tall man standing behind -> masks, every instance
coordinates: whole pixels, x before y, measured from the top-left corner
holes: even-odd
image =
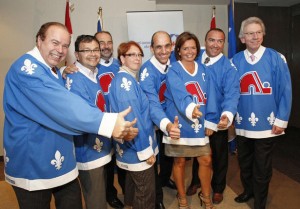
[[[5,115],[4,133],[5,175],[6,181],[11,184],[16,194],[20,208],[27,209],[40,209],[49,208],[52,194],[55,196],[56,209],[82,208],[80,187],[77,179],[78,173],[74,152],[73,135],[78,135],[84,132],[99,134],[108,137],[123,138],[134,124],[123,120],[130,110],[117,114],[103,113],[97,108],[89,105],[82,99],[64,88],[62,78],[56,67],[59,63],[65,59],[70,42],[70,35],[67,29],[62,23],[50,22],[42,25],[36,36],[36,47],[19,58],[11,67],[6,76],[3,103]]]
[[[164,209],[163,198],[162,183],[167,184],[171,181],[170,178],[172,170],[173,158],[167,157],[164,154],[164,147],[162,141],[162,134],[161,130],[165,133],[176,139],[180,138],[180,131],[176,123],[173,124],[167,117],[164,110],[165,108],[164,92],[166,89],[166,84],[165,82],[168,65],[170,64],[169,58],[171,53],[172,47],[171,39],[168,33],[163,31],[159,31],[154,33],[151,40],[151,51],[153,54],[152,58],[145,62],[141,68],[140,73],[140,85],[143,90],[146,94],[149,100],[150,104],[150,113],[151,119],[156,126],[160,129],[155,132],[158,138],[158,142],[160,145],[159,151],[160,161],[160,170],[159,179],[156,174],[156,209]],[[157,165],[155,165],[156,171],[157,174]],[[175,184],[171,182],[174,186],[176,188]]]
[[[212,199],[214,204],[219,204],[223,199],[223,192],[226,186],[226,176],[228,168],[228,133],[227,127],[222,125],[224,120],[229,120],[228,126],[233,122],[233,118],[236,113],[239,97],[239,83],[237,70],[223,54],[222,52],[224,48],[225,38],[224,32],[220,28],[215,28],[210,30],[206,33],[205,40],[205,51],[201,51],[198,61],[199,64],[203,64],[207,66],[207,73],[211,78],[216,87],[216,91],[218,107],[218,113],[220,117],[220,122],[218,126],[218,131],[213,133],[209,138],[212,152],[212,161],[213,175],[211,183],[213,193],[213,197]],[[198,176],[198,163],[195,159],[193,162],[193,175],[192,182],[187,191],[188,194],[193,194],[200,183]]]
[[[284,131],[287,126],[291,110],[292,94],[291,82],[289,70],[284,56],[273,49],[262,46],[263,38],[265,34],[265,27],[263,21],[256,17],[250,17],[243,21],[241,25],[239,36],[242,43],[246,44],[246,50],[235,55],[232,60],[238,70],[240,83],[240,91],[241,95],[238,107],[235,124],[237,137],[238,160],[240,168],[240,176],[244,189],[243,193],[236,197],[235,201],[239,203],[245,202],[254,196],[254,209],[264,209],[266,206],[269,184],[272,174],[272,152],[279,135],[284,134]]]

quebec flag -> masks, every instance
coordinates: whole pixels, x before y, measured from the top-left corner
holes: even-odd
[[[228,10],[228,44],[228,58],[231,59],[236,53],[236,39],[234,23],[234,19],[233,8],[234,4],[233,0],[230,0],[230,2]]]

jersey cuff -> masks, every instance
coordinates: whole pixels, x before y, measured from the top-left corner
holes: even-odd
[[[193,111],[196,105],[195,103],[191,103],[191,105],[190,103],[186,109],[186,112],[185,113],[187,118],[193,122],[197,121],[195,120],[197,119],[193,119],[192,116]]]
[[[99,135],[104,136],[111,139],[113,130],[114,129],[118,114],[119,113],[104,113],[103,117],[102,118],[98,132]]]
[[[154,156],[154,154],[153,150],[151,146],[150,146],[145,149],[141,151],[137,152],[137,155],[140,161],[142,161],[146,160],[152,156],[153,154]]]
[[[214,123],[206,120],[204,122],[204,127],[210,129],[214,131],[217,131],[218,130],[217,126],[218,125]]]
[[[166,129],[167,125],[172,122],[167,118],[163,118],[160,123],[160,130],[163,132],[167,135],[168,135],[168,133]]]
[[[275,125],[281,128],[287,128],[288,122],[286,121],[281,120],[277,118],[276,117],[274,124],[272,125]]]
[[[226,115],[229,121],[227,127],[227,128],[232,124],[233,120],[233,114],[229,111],[224,111],[221,115],[221,116]]]

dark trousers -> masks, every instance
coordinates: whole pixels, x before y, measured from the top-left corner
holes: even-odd
[[[54,195],[56,209],[82,209],[81,191],[78,179],[76,179],[64,185],[50,189],[41,190],[35,191],[30,191],[17,187],[13,186],[14,191],[16,195],[20,209],[50,209],[50,205],[52,194]]]
[[[157,159],[154,165],[155,179],[155,190],[156,196],[155,201],[156,199],[156,204],[160,204],[159,203],[163,202],[163,192],[161,184],[161,181],[158,174],[158,164]]]
[[[212,164],[213,174],[211,183],[212,189],[214,193],[223,193],[224,190],[226,186],[226,176],[228,169],[228,134],[227,130],[223,130],[225,131],[221,131],[215,132],[209,137],[211,150],[212,150]],[[200,181],[198,176],[198,172],[199,166],[198,162],[195,157],[193,161],[192,174],[192,180],[191,185],[195,185],[200,184]]]
[[[155,175],[154,166],[151,167],[143,171],[126,171],[125,192],[126,190],[124,199],[125,205],[132,206],[133,209],[154,209],[155,207],[155,184],[153,183],[155,180]]]
[[[278,138],[279,137],[275,137],[260,139],[252,139],[240,136],[237,136],[237,140],[238,158],[240,169],[240,177],[244,188],[244,192],[251,194],[254,194],[254,209],[262,209],[266,208],[267,197],[268,193],[269,183],[271,179],[272,175],[272,152]]]
[[[104,166],[106,174],[106,199],[108,202],[116,198],[117,198],[117,191],[115,187],[114,186],[114,180],[115,168],[117,169],[118,177],[118,181],[122,189],[123,193],[125,193],[125,182],[126,170],[116,167],[116,160],[115,153],[112,157],[112,159],[109,163]]]

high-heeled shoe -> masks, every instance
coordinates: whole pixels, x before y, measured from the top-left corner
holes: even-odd
[[[201,208],[204,202],[205,209],[216,209],[216,208],[213,204],[209,195],[208,196],[204,196],[202,192],[200,192],[199,191],[198,196],[200,200],[200,201]]]
[[[186,197],[187,196],[181,197],[180,198],[179,194],[176,195],[178,202],[178,208],[181,209],[191,209],[189,205],[188,204]]]

